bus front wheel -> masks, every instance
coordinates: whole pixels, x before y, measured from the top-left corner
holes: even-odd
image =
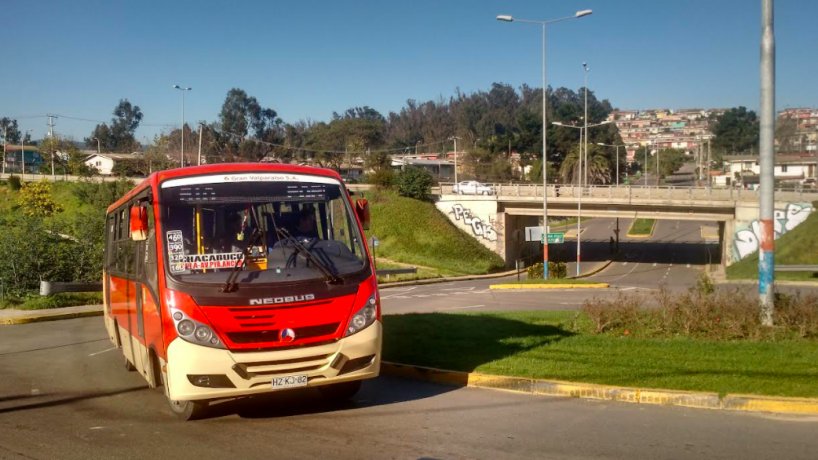
[[[186,401],[168,400],[171,411],[180,419],[186,421],[199,419],[205,416],[208,406],[207,401]]]

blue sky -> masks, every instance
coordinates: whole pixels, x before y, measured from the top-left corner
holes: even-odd
[[[492,82],[541,86],[541,42],[539,25],[496,22],[498,13],[529,19],[548,19],[570,15],[579,9],[593,8],[592,16],[548,26],[548,84],[579,89],[583,83],[582,61],[590,65],[589,88],[619,108],[759,107],[759,53],[761,0],[535,0],[287,1],[48,1],[4,0],[0,8],[4,19],[0,34],[4,55],[0,80],[0,116],[12,116],[38,140],[47,132],[45,113],[109,122],[116,103],[123,97],[140,106],[145,116],[136,138],[143,142],[181,122],[181,95],[173,83],[194,88],[185,97],[185,121],[215,121],[229,88],[240,87],[266,107],[274,108],[287,123],[305,119],[324,121],[349,107],[369,105],[385,115],[402,107],[408,98],[422,101],[490,88]],[[780,0],[776,2],[777,108],[818,105],[818,41],[815,37],[818,2],[811,0]],[[56,132],[79,140],[91,134],[95,122],[58,118]]]

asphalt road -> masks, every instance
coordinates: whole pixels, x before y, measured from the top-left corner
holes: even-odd
[[[812,459],[818,451],[818,417],[782,417],[548,397],[542,397],[471,388],[458,388],[386,378],[370,381],[350,403],[325,403],[311,390],[219,404],[210,419],[185,423],[174,420],[160,392],[148,389],[138,375],[125,371],[119,354],[110,350],[100,318],[80,319],[0,327],[0,368],[3,374],[0,389],[0,458],[77,459],[112,458],[265,458],[428,458],[449,459],[472,458],[623,458],[636,459],[765,458]]]
[[[616,260],[603,270],[586,279],[611,284],[609,289],[562,289],[510,291],[494,291],[489,289],[490,285],[517,280],[515,275],[498,279],[464,281],[427,285],[381,288],[382,305],[386,315],[419,312],[494,311],[507,310],[570,310],[580,308],[585,301],[597,297],[611,297],[621,292],[652,296],[662,287],[672,291],[685,290],[692,286],[718,251],[718,241],[706,241],[701,234],[701,227],[714,224],[685,221],[658,221],[653,238],[648,240],[626,237],[631,220],[621,219],[619,223],[620,233],[619,253]],[[616,219],[594,219],[583,223],[581,254],[585,254],[584,270],[602,266],[603,262],[610,260],[610,239],[616,227]],[[563,245],[553,245],[548,250],[557,252],[558,260],[566,260],[564,252],[576,252],[575,233],[568,233]],[[571,275],[575,269],[575,262],[568,262],[568,271]]]

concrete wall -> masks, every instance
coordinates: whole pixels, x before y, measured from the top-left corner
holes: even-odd
[[[728,266],[758,251],[760,230],[758,221],[759,209],[757,204],[746,203],[744,204],[737,204],[736,209],[735,219],[726,223],[724,235],[723,259]],[[776,203],[774,218],[774,230],[776,239],[790,231],[805,220],[814,209],[809,202],[794,202],[792,203]]]
[[[498,220],[498,208],[497,201],[491,197],[470,197],[457,198],[449,200],[441,200],[436,203],[437,209],[447,216],[453,224],[476,239],[489,249],[503,256],[505,237],[504,227],[505,223]]]

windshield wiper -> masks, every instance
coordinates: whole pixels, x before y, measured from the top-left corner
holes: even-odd
[[[241,258],[232,269],[226,280],[224,285],[220,289],[221,292],[230,293],[238,290],[238,285],[235,281],[242,269],[246,266],[249,253],[261,234],[258,228],[254,228],[249,238],[247,243],[244,247],[241,252],[242,257]]]
[[[324,275],[328,282],[335,284],[343,282],[343,279],[333,272],[326,263],[315,256],[310,249],[306,247],[300,242],[298,238],[291,235],[290,232],[283,228],[279,228],[276,226],[275,230],[280,240],[287,241],[300,253],[307,259],[307,266],[310,262]]]

